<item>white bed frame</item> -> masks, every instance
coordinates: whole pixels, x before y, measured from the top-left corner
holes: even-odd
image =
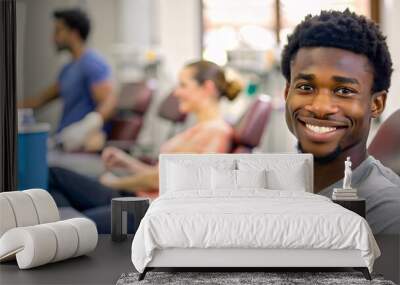
[[[360,250],[339,250],[317,249],[245,249],[232,248],[216,249],[170,248],[156,250],[152,260],[140,275],[138,280],[142,280],[147,272],[155,268],[186,268],[190,267],[213,268],[219,267],[226,268],[237,268],[239,272],[245,270],[245,268],[294,268],[298,267],[303,268],[307,267],[312,268],[352,267],[357,270],[362,271],[366,279],[371,280],[371,277],[364,261],[361,256]],[[166,192],[167,179],[166,170],[167,161],[182,160],[188,159],[202,161],[206,160],[209,161],[221,159],[227,160],[246,159],[266,159],[271,160],[290,159],[305,160],[308,175],[306,191],[313,193],[313,158],[311,154],[209,154],[205,155],[183,154],[166,154],[160,156],[159,165],[160,169],[160,195]]]

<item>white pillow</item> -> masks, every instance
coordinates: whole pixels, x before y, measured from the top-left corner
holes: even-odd
[[[282,171],[275,169],[268,170],[267,173],[268,188],[274,190],[282,190],[297,191],[301,191],[306,192],[307,178],[305,174],[304,167],[301,167],[301,165],[295,165],[290,171],[290,175],[285,174],[286,171]]]
[[[183,165],[172,163],[170,163],[168,171],[169,172],[168,183],[168,189],[171,191],[181,191],[197,189],[211,189],[211,176],[210,172],[212,167],[200,166],[190,166],[190,167]]]
[[[237,182],[237,187],[240,188],[267,188],[267,180],[266,171],[265,169],[263,170],[236,170]]]
[[[236,170],[232,170],[218,169],[212,168],[212,189],[215,190],[221,189],[226,190],[237,190],[241,188],[267,188],[266,171],[264,170],[258,171]]]
[[[231,170],[235,168],[236,162],[233,160],[220,160],[212,161],[202,160],[178,159],[180,160],[168,161],[166,165],[167,177],[166,181],[167,191],[183,191],[187,190],[212,191],[212,183],[211,170],[212,168],[219,169]]]
[[[211,181],[212,179],[212,189],[215,190],[221,189],[230,190],[236,190],[237,186],[236,177],[236,170],[224,169],[220,169],[212,168],[211,172],[212,174]]]
[[[256,159],[252,160],[238,160],[238,170],[266,170],[267,188],[273,190],[281,190],[302,191],[306,191],[308,184],[313,182],[309,181],[306,169],[307,165],[304,160],[287,159],[267,160]]]

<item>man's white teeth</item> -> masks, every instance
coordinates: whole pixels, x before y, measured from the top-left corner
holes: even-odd
[[[336,128],[334,127],[326,127],[311,125],[310,124],[306,124],[306,127],[314,132],[319,133],[325,133],[330,132],[336,130]]]

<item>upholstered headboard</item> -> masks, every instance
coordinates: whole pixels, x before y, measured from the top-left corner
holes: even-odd
[[[298,182],[302,191],[313,193],[313,156],[310,154],[161,154],[159,160],[159,190],[161,195],[169,191],[171,183],[170,179],[180,179],[175,177],[173,178],[169,174],[168,169],[177,164],[187,167],[200,166],[200,167],[209,166],[224,165],[225,168],[251,170],[265,169],[274,171],[283,177],[286,182],[291,182],[293,186]]]

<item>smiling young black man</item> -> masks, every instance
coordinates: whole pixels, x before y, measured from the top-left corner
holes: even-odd
[[[367,141],[372,119],[379,117],[384,110],[392,72],[392,62],[385,38],[376,24],[347,10],[343,12],[333,11],[322,11],[320,15],[307,17],[295,29],[283,51],[282,58],[282,72],[286,79],[285,97],[286,103],[286,119],[288,127],[298,140],[298,147],[301,152],[314,154],[314,192],[331,198],[333,187],[341,187],[346,157],[351,156],[353,173],[352,186],[358,189],[358,195],[366,200],[366,217],[374,233],[400,233],[400,179],[395,173],[367,153]]]

